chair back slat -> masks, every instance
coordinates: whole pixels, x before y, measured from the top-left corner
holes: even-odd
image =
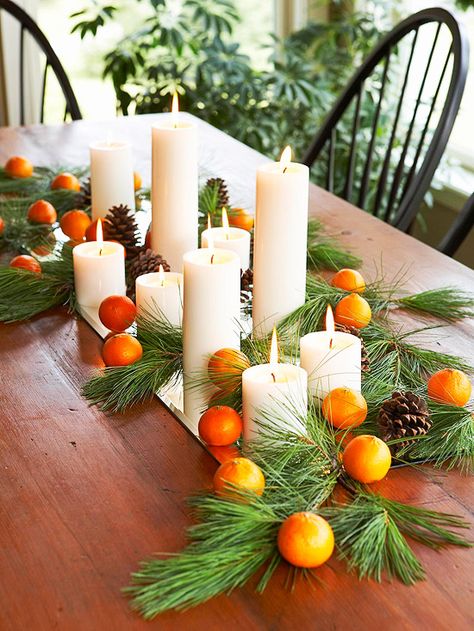
[[[360,112],[363,87],[362,85],[356,96],[356,100],[353,120],[350,150],[344,188],[344,198],[349,200],[352,198],[355,162],[357,151],[357,137],[360,125]]]
[[[389,49],[385,58],[381,85],[380,89],[378,102],[372,124],[371,136],[367,152],[365,164],[359,192],[358,205],[363,208],[366,200],[369,177],[371,170],[375,143],[384,94],[385,88],[387,81],[387,75],[390,63],[390,49]]]
[[[41,98],[40,122],[41,123],[45,122],[44,121],[44,111],[46,91],[46,86],[47,76],[49,65],[47,59],[45,64],[42,81]]]
[[[315,136],[303,159],[304,164],[316,167],[314,174],[327,189],[406,231],[415,217],[448,141],[461,100],[467,76],[469,49],[468,41],[462,26],[450,11],[440,8],[423,10],[407,18],[381,39],[354,75]],[[329,170],[324,178],[322,167],[328,149],[330,158]],[[334,128],[338,131],[335,142]]]
[[[20,122],[22,126],[25,122],[25,31],[31,36],[45,56],[47,63],[43,79],[40,119],[42,123],[44,120],[44,108],[46,84],[46,76],[47,66],[51,67],[61,88],[66,102],[66,108],[72,120],[82,119],[80,109],[68,78],[60,61],[44,34],[30,15],[14,2],[10,0],[0,0],[0,11],[4,11],[17,20],[20,26],[19,72]]]
[[[457,218],[453,223],[448,231],[438,246],[438,250],[449,256],[453,256],[466,238],[474,226],[474,192],[466,202]]]

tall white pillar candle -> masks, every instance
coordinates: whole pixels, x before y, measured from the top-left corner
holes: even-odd
[[[197,146],[197,128],[192,122],[184,121],[177,118],[177,114],[171,114],[160,119],[152,126],[152,184],[151,188],[152,208],[152,222],[151,241],[152,249],[164,256],[173,271],[181,272],[184,254],[198,247],[198,169]]]
[[[179,273],[167,272],[161,271],[141,275],[136,280],[136,303],[138,315],[142,315],[145,312],[152,314],[157,311],[174,326],[182,326],[183,296],[183,275]]]
[[[135,201],[132,154],[130,144],[123,142],[101,142],[90,145],[90,166],[92,219],[104,218],[112,206],[121,204],[126,205],[133,209],[135,208]]]
[[[283,430],[293,429],[298,432],[302,431],[301,419],[307,411],[307,372],[302,368],[293,364],[283,363],[278,363],[278,353],[276,349],[276,336],[275,331],[272,341],[272,350],[269,363],[251,367],[245,370],[242,375],[242,397],[243,431],[244,440],[248,441],[256,438],[260,431],[258,421],[276,424]]]
[[[309,389],[313,396],[322,399],[332,390],[339,387],[349,388],[361,392],[361,340],[356,336],[343,332],[335,331],[332,310],[328,306],[326,318],[326,331],[309,333],[300,339],[300,365],[308,372]]]
[[[250,232],[239,228],[233,227],[226,228],[222,227],[215,227],[203,231],[201,237],[201,248],[207,248],[209,241],[208,237],[210,229],[212,232],[212,239],[216,248],[228,250],[235,252],[239,256],[240,262],[240,268],[245,271],[250,267]]]
[[[262,165],[257,171],[255,238],[254,243],[254,264],[253,317],[254,335],[261,337],[269,333],[275,324],[305,302],[308,209],[309,171],[307,166],[287,161],[288,154],[286,149],[280,162]]]
[[[105,242],[99,241],[81,243],[73,248],[74,279],[76,296],[78,304],[85,307],[98,307],[103,300],[111,295],[126,295],[124,246],[115,242]]]
[[[222,348],[240,349],[239,315],[240,311],[240,262],[238,256],[233,252],[226,250],[208,248],[191,251],[185,254],[183,259],[184,267],[183,359],[185,395],[185,414],[193,420],[198,420],[201,411],[199,407],[205,405],[205,398],[188,387],[191,380],[206,369],[209,356]]]

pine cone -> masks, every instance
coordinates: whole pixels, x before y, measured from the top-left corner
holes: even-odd
[[[136,257],[141,249],[138,243],[140,232],[133,213],[129,207],[122,204],[109,209],[104,221],[104,231],[105,235],[108,240],[115,240],[122,244],[125,248],[129,259]]]
[[[342,332],[351,334],[357,337],[361,340],[361,350],[362,372],[370,372],[370,362],[366,347],[360,331],[358,328],[342,324],[336,323],[336,330]]]
[[[389,441],[393,439],[408,438],[426,434],[432,425],[427,405],[424,399],[411,392],[400,392],[396,391],[392,395],[391,399],[385,401],[382,405],[378,415],[378,422],[382,437],[384,441]],[[411,443],[410,439],[402,442],[398,442],[390,446],[391,451],[394,454]]]
[[[221,178],[209,178],[206,183],[206,186],[211,187],[217,186],[217,208],[220,209],[224,206],[228,207],[230,202],[228,190],[225,181]]]
[[[251,299],[253,288],[253,270],[249,269],[241,272],[241,302],[246,302]]]
[[[80,208],[87,208],[91,206],[91,182],[90,177],[86,180],[81,182],[81,188],[79,194],[79,204]]]
[[[135,280],[141,275],[158,271],[161,264],[163,267],[164,271],[170,271],[170,267],[166,260],[160,255],[150,249],[144,249],[143,247],[136,257],[130,265],[128,269],[128,278],[127,293],[133,300],[135,297]]]

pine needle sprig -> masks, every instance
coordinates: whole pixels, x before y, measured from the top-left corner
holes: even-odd
[[[452,532],[452,528],[465,528],[469,525],[460,517],[403,504],[375,494],[359,491],[350,503],[335,503],[331,506],[321,509],[321,514],[327,518],[332,526],[339,551],[348,562],[349,568],[357,570],[360,578],[365,577],[381,581],[383,572],[386,572],[389,578],[396,577],[409,586],[424,578],[425,574],[422,565],[409,546],[405,538],[407,536],[431,548],[439,548],[447,545],[470,546],[469,542],[458,533]]]
[[[1,216],[5,225],[3,234],[0,237],[0,249],[15,252],[25,252],[36,247],[46,241],[52,230],[50,225],[30,223],[27,218],[27,208],[22,200],[19,205],[18,200],[6,200],[1,203]]]
[[[75,301],[73,267],[72,260],[72,249],[65,245],[60,254],[54,256],[51,260],[42,262],[42,273],[38,274],[16,268],[0,267],[0,322],[9,323],[28,319],[50,308],[60,305],[67,305],[72,312],[76,309]]]
[[[421,440],[413,440],[410,445],[400,451],[400,458],[407,457],[412,460],[431,461],[437,468],[445,464],[448,470],[457,468],[467,473],[474,470],[474,420],[473,411],[466,407],[459,407],[428,400],[428,405],[433,426]]]
[[[276,511],[278,507],[261,498],[247,497],[240,501],[207,495],[193,498],[191,504],[200,523],[188,529],[190,544],[180,553],[144,562],[140,570],[132,574],[132,585],[124,590],[133,598],[132,606],[148,620],[169,609],[181,610],[200,604],[221,593],[228,593],[234,589],[242,586],[262,567],[267,563],[267,568],[257,588],[262,592],[280,561],[276,546],[276,533],[281,522]]]
[[[336,240],[325,234],[323,227],[320,221],[314,218],[310,218],[308,222],[308,232],[307,259],[308,269],[315,271],[319,271],[324,269],[336,271],[342,268],[347,267],[356,269],[361,266],[362,260],[358,257],[350,252],[345,250],[338,245]]]
[[[46,192],[51,190],[51,182],[58,173],[67,171],[79,178],[83,178],[87,171],[87,167],[73,167],[69,166],[45,167],[35,166],[33,176],[25,178],[12,177],[6,173],[4,168],[0,166],[0,194],[13,194],[22,197],[34,197],[36,200]]]
[[[396,299],[395,304],[401,308],[419,313],[434,316],[449,321],[454,321],[474,316],[474,296],[463,291],[455,287],[444,287],[442,288],[430,290]]]
[[[182,330],[174,326],[164,318],[163,314],[145,310],[137,319],[137,336],[143,348],[143,355],[140,360],[128,366],[106,368],[89,380],[82,388],[82,395],[93,405],[98,405],[101,410],[114,413],[122,412],[136,404],[149,400],[158,392],[166,386],[171,386],[177,383],[182,373]]]

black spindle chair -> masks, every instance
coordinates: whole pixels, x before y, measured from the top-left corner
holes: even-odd
[[[440,243],[438,249],[442,252],[450,256],[454,255],[474,225],[474,192],[465,203],[459,215],[450,228]]]
[[[440,8],[431,8],[419,12],[404,20],[381,40],[353,76],[313,140],[304,157],[303,162],[314,169],[317,181],[331,191],[404,231],[408,230],[416,215],[444,151],[458,111],[464,89],[468,67],[469,44],[462,26],[450,11]]]
[[[42,80],[40,122],[44,122],[44,109],[48,68],[52,69],[63,92],[66,103],[64,118],[69,114],[72,120],[77,120],[82,118],[79,106],[68,78],[60,61],[46,37],[32,17],[16,4],[9,0],[0,0],[0,11],[4,10],[18,21],[20,26],[19,61],[19,90],[20,112],[20,124],[25,125],[25,104],[24,69],[25,31],[29,33],[42,51],[46,59]]]

